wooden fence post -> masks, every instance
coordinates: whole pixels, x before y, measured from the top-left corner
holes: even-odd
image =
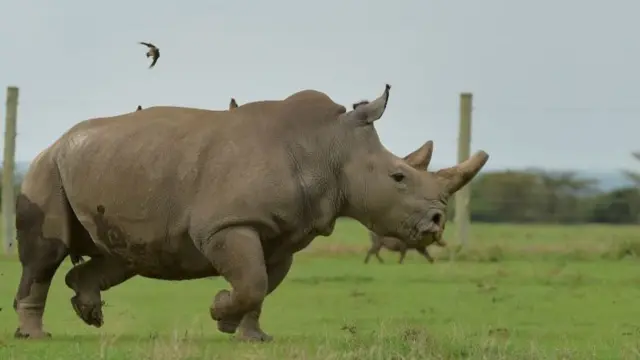
[[[471,129],[472,93],[460,93],[460,100],[459,129],[457,156],[457,162],[460,163],[466,160],[470,157]],[[454,222],[456,229],[458,246],[463,249],[468,243],[469,238],[470,216],[469,206],[470,196],[470,191],[469,186],[465,186],[455,194],[455,213]]]
[[[15,228],[15,196],[14,192],[15,180],[15,147],[18,99],[19,91],[18,87],[10,86],[7,89],[4,146],[3,168],[2,189],[2,208],[4,235],[4,249],[7,254],[13,252]]]

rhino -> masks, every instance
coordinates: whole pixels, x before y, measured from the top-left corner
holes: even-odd
[[[461,164],[432,173],[417,170],[411,165],[422,161],[417,157],[406,161],[392,154],[382,145],[373,123],[383,117],[390,96],[389,84],[378,99],[349,111],[319,90],[301,90],[282,100],[257,101],[226,111],[169,106],[156,106],[121,115],[85,120],[75,125],[34,159],[23,181],[16,205],[17,245],[22,272],[14,302],[19,324],[14,335],[19,338],[49,338],[42,321],[51,280],[67,255],[91,257],[67,271],[64,283],[75,292],[70,301],[75,313],[88,325],[100,327],[104,324],[101,293],[136,276],[173,281],[222,276],[232,289],[219,291],[213,298],[208,312],[220,331],[250,342],[273,340],[259,325],[264,299],[280,285],[291,268],[294,254],[307,247],[316,236],[330,236],[339,217],[351,217],[378,234],[396,237],[408,243],[420,243],[440,232],[449,197],[478,174],[490,156],[482,150]]]
[[[428,251],[427,248],[428,244],[408,244],[400,239],[393,237],[386,237],[378,235],[376,233],[369,231],[371,246],[366,255],[364,260],[364,264],[368,264],[370,256],[374,254],[380,263],[384,262],[379,253],[382,248],[385,248],[392,251],[401,253],[398,262],[398,263],[402,264],[408,250],[415,250],[423,256],[431,263],[435,261]],[[447,246],[445,242],[440,239],[439,240],[435,240],[431,243],[441,247]]]

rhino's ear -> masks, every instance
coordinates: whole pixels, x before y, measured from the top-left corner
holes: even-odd
[[[233,98],[231,98],[229,106],[229,110],[234,109],[238,107],[238,105],[235,99]]]
[[[369,104],[369,101],[367,100],[362,100],[362,101],[355,103],[352,105],[353,110],[356,110],[358,106]]]
[[[452,195],[472,180],[479,172],[489,159],[489,155],[481,149],[468,159],[465,161],[453,167],[442,169],[436,172],[435,175],[443,181],[445,185],[445,191],[448,195]]]
[[[384,92],[381,96],[372,102],[364,101],[353,105],[354,110],[353,111],[355,119],[361,124],[366,125],[371,124],[375,121],[381,118],[387,106],[391,86],[386,83]]]
[[[423,145],[418,149],[404,157],[404,159],[408,164],[416,169],[421,170],[427,170],[429,164],[431,160],[433,152],[433,141],[429,140]]]
[[[142,109],[141,105],[138,105],[136,111],[138,111],[142,110]]]

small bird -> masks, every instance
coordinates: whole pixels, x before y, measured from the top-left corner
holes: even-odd
[[[138,42],[141,44],[146,46],[150,49],[149,50],[146,54],[146,58],[153,57],[153,60],[149,68],[153,68],[157,61],[160,56],[160,52],[158,48],[154,45],[150,43],[142,42]]]
[[[235,99],[236,98],[231,98],[229,106],[229,110],[233,109],[238,107],[238,105]]]
[[[138,111],[142,110],[142,109],[141,105],[138,105],[136,111]]]

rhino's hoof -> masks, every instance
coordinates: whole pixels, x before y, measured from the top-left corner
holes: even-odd
[[[14,338],[19,339],[44,339],[51,338],[51,334],[42,330],[34,331],[26,332],[28,331],[23,331],[18,327],[15,332],[14,334]]]
[[[104,324],[102,309],[102,303],[85,303],[79,300],[78,295],[71,298],[71,303],[74,310],[79,317],[87,324],[95,327],[99,328]]]
[[[247,329],[240,329],[236,337],[237,340],[245,342],[271,342],[274,338],[260,330],[256,329],[249,330]]]

